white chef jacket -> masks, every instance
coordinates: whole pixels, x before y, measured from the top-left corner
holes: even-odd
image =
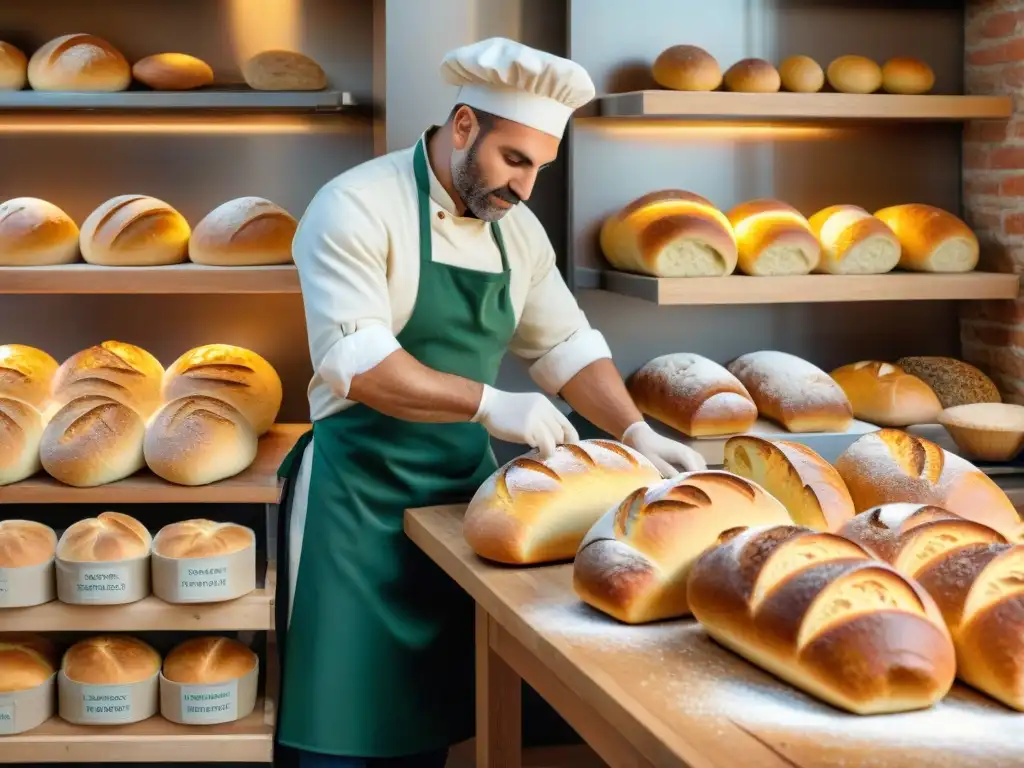
[[[299,272],[314,374],[308,389],[312,421],[323,418],[354,404],[347,397],[353,376],[368,371],[401,346],[395,338],[412,315],[419,284],[419,214],[412,147],[372,159],[337,176],[320,189],[303,215],[293,242],[293,256]],[[510,268],[510,294],[517,328],[509,350],[530,363],[530,377],[547,393],[556,394],[572,377],[591,362],[612,356],[603,335],[589,324],[557,269],[553,247],[535,214],[523,203],[512,208],[500,221]],[[433,261],[484,272],[501,272],[501,259],[487,222],[458,215],[455,205],[428,164]],[[425,144],[429,130],[419,140]]]

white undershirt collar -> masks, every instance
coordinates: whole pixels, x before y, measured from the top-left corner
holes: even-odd
[[[482,226],[486,223],[471,216],[460,216],[456,205],[447,191],[437,178],[430,164],[427,140],[439,126],[433,126],[422,134],[420,139],[427,160],[430,194],[431,199],[453,217],[464,222],[478,222]]]

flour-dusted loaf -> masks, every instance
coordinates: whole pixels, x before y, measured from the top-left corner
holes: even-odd
[[[796,356],[778,351],[758,351],[742,355],[726,367],[747,389],[762,416],[780,424],[792,433],[823,432],[845,432],[854,420],[852,407],[842,388],[823,371],[811,363]]]
[[[188,241],[191,231],[187,220],[168,203],[153,197],[137,194],[126,194],[109,199],[96,208],[82,223],[80,235],[80,249],[85,262],[105,266],[163,266],[181,263],[187,260]]]
[[[889,504],[865,512],[850,521],[840,532],[919,583],[934,598],[949,628],[957,653],[957,677],[1016,710],[1024,711],[1024,579],[1024,545],[1008,543],[997,531],[934,506],[911,504]]]
[[[833,531],[855,515],[855,510],[852,498],[837,470],[812,449],[803,444],[784,440],[770,440],[750,435],[731,437],[725,444],[724,467],[727,471],[756,482],[785,506],[791,519],[798,525],[818,530]]]
[[[755,58],[745,58],[734,63],[724,74],[723,80],[726,90],[737,92],[772,93],[779,91],[781,87],[781,77],[777,69],[769,62],[763,59]]]
[[[294,51],[273,49],[260,52],[248,59],[242,66],[243,77],[251,89],[263,91],[299,91],[322,90],[327,86],[326,74],[320,65],[310,57]]]
[[[28,403],[41,410],[45,409],[50,398],[51,385],[58,368],[58,362],[48,353],[30,346],[18,344],[0,345],[0,396],[11,397]]]
[[[727,216],[733,228],[738,248],[738,269],[745,274],[753,276],[807,275],[816,269],[820,261],[821,247],[806,218],[793,207],[781,201],[770,199],[755,199],[738,205],[728,211]]]
[[[873,214],[890,227],[899,239],[901,244],[900,268],[912,271],[944,273],[961,273],[973,270],[977,265],[980,253],[979,243],[975,234],[961,219],[949,212],[930,205],[912,203],[890,206],[877,211]]]
[[[100,344],[77,352],[64,361],[53,376],[51,388],[54,401],[60,406],[80,396],[105,396],[130,407],[146,419],[160,403],[164,369],[159,360],[146,350],[133,344],[108,339]]]
[[[737,247],[730,222],[709,200],[684,190],[665,189],[646,194],[634,200],[603,222],[599,236],[602,252],[612,266],[619,270],[661,277],[700,277],[729,275],[734,271],[737,261]]]
[[[897,359],[896,364],[905,371],[923,380],[936,393],[943,408],[949,408],[961,405],[979,403],[998,403],[1002,401],[1000,393],[994,382],[978,368],[968,363],[950,357],[934,356],[908,356]]]
[[[707,358],[693,353],[673,353],[654,358],[633,374],[627,382],[628,390],[640,411],[691,437],[742,433],[750,429],[758,415],[754,402],[739,380],[722,366]]]
[[[602,516],[586,534],[575,557],[573,568],[573,585],[578,596],[586,603],[625,623],[637,624],[688,615],[686,583],[691,566],[700,554],[726,529],[747,525],[784,525],[791,521],[783,505],[757,484],[723,471],[705,470],[683,474],[677,478],[638,489]]]
[[[884,504],[902,502],[940,506],[963,517],[992,527],[1012,540],[1020,527],[1020,519],[1013,505],[996,483],[965,459],[946,451],[931,441],[894,429],[884,429],[861,436],[837,458],[835,465],[850,491],[856,510],[862,512]]]
[[[60,208],[47,201],[30,197],[22,197],[12,199],[0,204],[0,266],[51,266],[67,264],[79,261],[79,229],[76,223]]]
[[[131,82],[131,68],[123,54],[106,40],[91,34],[77,33],[62,36],[52,39],[34,52],[27,65],[27,78],[32,90],[45,91],[117,92],[127,90]]]
[[[464,520],[464,536],[471,548],[481,557],[508,564],[531,564],[572,559],[588,530],[607,511],[637,489],[662,480],[661,474],[649,460],[634,450],[618,442],[596,439],[558,446],[552,458],[541,461],[534,450],[505,464],[481,485],[470,502]]]
[[[817,236],[822,248],[820,260],[815,270],[820,273],[837,274],[880,274],[889,272],[897,266],[901,252],[900,241],[886,224],[861,207],[852,205],[833,205],[819,211],[808,219],[811,230]]]
[[[830,375],[842,388],[851,403],[855,418],[880,426],[899,427],[921,424],[933,424],[942,410],[941,402],[928,384],[891,363],[876,361],[860,361],[833,370]]]
[[[210,212],[194,227],[189,243],[189,258],[194,263],[215,266],[260,266],[292,263],[291,245],[297,228],[297,220],[281,207],[266,199],[250,196],[227,201]]]
[[[66,562],[105,562],[138,559],[148,556],[151,550],[152,538],[145,526],[133,517],[118,512],[106,511],[93,518],[86,518],[71,525],[62,535],[56,553],[59,559]]]
[[[45,425],[45,416],[29,403],[13,398],[0,396],[0,487],[29,478],[41,469],[39,450]]]
[[[688,601],[693,615],[716,641],[794,686],[843,710],[862,715],[900,712],[930,707],[945,696],[954,682],[956,659],[950,634],[934,601],[922,588],[889,565],[869,556],[862,547],[837,535],[794,525],[729,530],[694,563],[688,582]]]

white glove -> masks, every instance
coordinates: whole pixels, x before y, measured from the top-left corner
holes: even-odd
[[[620,441],[633,448],[652,462],[665,478],[673,478],[684,472],[702,470],[707,468],[706,462],[700,454],[687,446],[664,437],[657,433],[645,421],[638,421],[627,428]]]
[[[472,420],[483,425],[489,434],[499,439],[515,443],[524,443],[538,449],[542,459],[552,457],[557,445],[579,441],[577,430],[546,396],[538,393],[510,393],[484,385],[482,397],[477,411]]]

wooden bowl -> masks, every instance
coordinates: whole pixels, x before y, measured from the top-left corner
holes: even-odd
[[[976,403],[947,408],[939,414],[938,422],[944,426],[956,444],[967,457],[993,462],[1013,460],[1024,447],[1024,406],[1004,403]]]

